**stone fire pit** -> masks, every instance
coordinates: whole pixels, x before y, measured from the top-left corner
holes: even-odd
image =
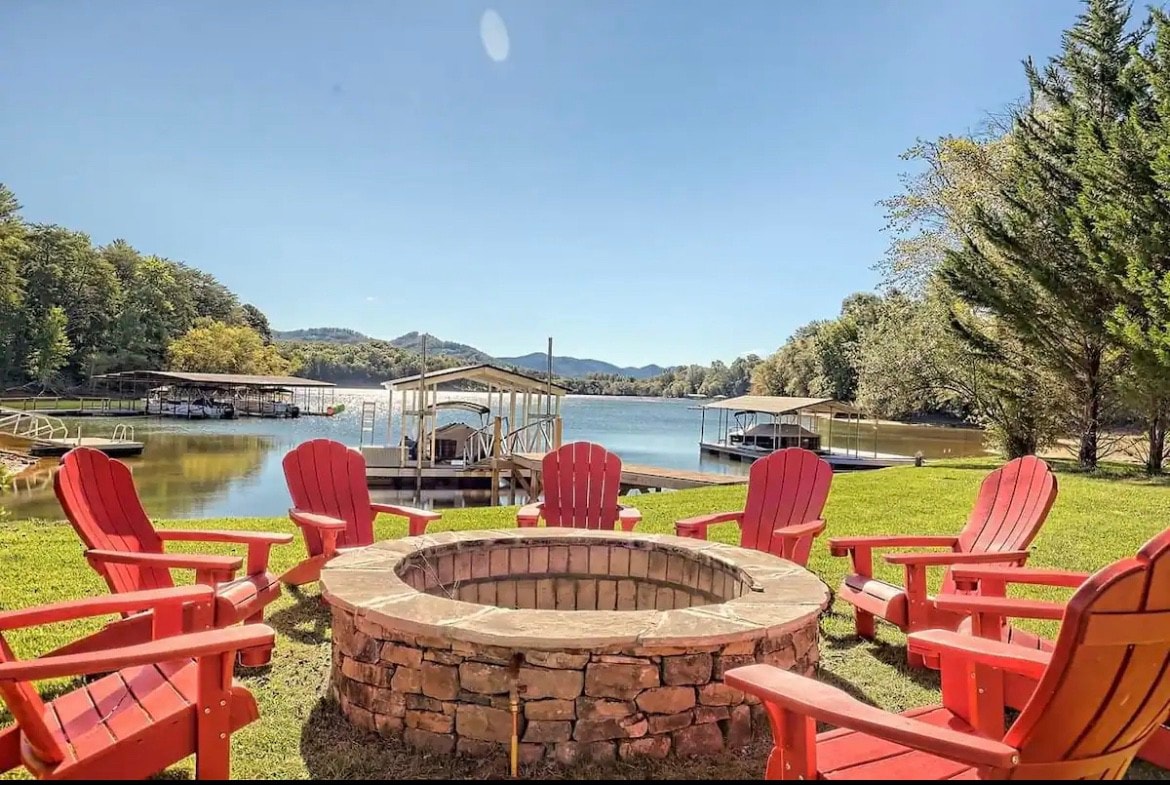
[[[564,764],[580,758],[711,754],[746,744],[765,720],[758,704],[721,681],[726,669],[761,661],[808,674],[818,659],[818,618],[830,599],[826,585],[804,568],[761,552],[677,537],[551,528],[441,533],[380,543],[333,559],[322,574],[323,594],[332,607],[333,661],[331,686],[343,712],[354,724],[432,752],[507,756],[512,727],[508,690],[519,686],[521,758],[529,762],[551,755]]]

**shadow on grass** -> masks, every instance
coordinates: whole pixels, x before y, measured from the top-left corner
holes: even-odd
[[[929,668],[915,668],[910,666],[907,659],[907,647],[903,644],[891,644],[879,640],[871,641],[861,638],[855,634],[834,635],[822,629],[821,639],[822,651],[863,652],[879,662],[897,671],[898,675],[913,682],[921,688],[938,691],[941,685],[939,673]],[[835,676],[823,668],[818,671],[818,679],[832,683],[853,696],[874,705],[880,705],[879,701],[865,694],[848,682]]]
[[[293,598],[294,602],[272,613],[265,618],[265,622],[281,634],[299,643],[313,646],[327,644],[330,639],[331,618],[329,607],[317,592],[305,592],[295,587],[285,587],[285,591]]]

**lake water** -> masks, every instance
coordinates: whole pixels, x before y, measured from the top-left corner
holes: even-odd
[[[147,445],[142,457],[129,459],[146,510],[157,518],[196,518],[230,516],[279,516],[287,510],[288,498],[281,469],[281,458],[293,446],[311,438],[326,437],[356,446],[359,442],[361,403],[368,400],[380,404],[375,442],[386,443],[387,393],[380,390],[337,390],[336,403],[345,403],[346,411],[334,417],[304,417],[292,420],[242,419],[227,421],[191,421],[150,418],[122,420],[85,419],[69,422],[71,433],[79,422],[86,436],[109,435],[117,423],[133,423],[136,438]],[[683,400],[569,395],[562,404],[565,441],[582,439],[601,443],[629,463],[713,472],[746,473],[750,464],[699,455],[700,414],[693,402]],[[919,451],[927,458],[976,456],[983,451],[983,435],[975,430],[883,424],[876,432],[870,423],[861,426],[862,451],[912,455]],[[17,489],[0,495],[0,506],[9,509],[15,518],[61,518],[51,483],[52,460],[17,480]],[[487,493],[423,492],[422,506],[457,506],[486,503]],[[852,428],[835,427],[833,446],[853,448],[856,437]],[[411,491],[374,490],[375,498],[416,502]],[[713,415],[707,414],[708,438],[713,434]]]

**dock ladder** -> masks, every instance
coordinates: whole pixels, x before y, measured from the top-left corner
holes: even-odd
[[[377,419],[377,401],[362,401],[362,407],[360,425],[359,446],[366,444],[366,435],[369,434],[369,444],[374,444],[374,431],[376,427]]]

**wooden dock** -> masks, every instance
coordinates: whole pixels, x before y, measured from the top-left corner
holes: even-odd
[[[87,447],[99,450],[111,456],[125,456],[142,454],[145,445],[133,439],[133,427],[122,423],[116,426],[111,437],[83,437],[79,425],[74,436],[70,436],[68,427],[58,418],[47,415],[41,412],[16,410],[0,407],[0,435],[6,440],[22,445],[29,455],[36,457],[50,457],[63,455],[76,447]]]
[[[50,457],[61,456],[73,449],[80,446],[96,449],[110,456],[133,456],[141,454],[144,449],[144,444],[136,441],[121,439],[113,439],[98,437],[82,437],[78,438],[42,438],[32,442],[28,449],[30,455],[38,457]]]
[[[916,459],[911,457],[880,453],[871,455],[821,451],[821,456],[836,471],[888,468],[895,466],[915,465]],[[767,455],[766,451],[721,443],[701,442],[700,451],[707,454],[738,461],[752,462]]]
[[[746,475],[734,475],[631,464],[623,464],[621,479],[623,493],[632,490],[646,491],[679,490],[703,487],[735,485],[745,484],[748,479]],[[517,470],[530,476],[539,475],[544,453],[520,453],[500,459],[503,470]]]

